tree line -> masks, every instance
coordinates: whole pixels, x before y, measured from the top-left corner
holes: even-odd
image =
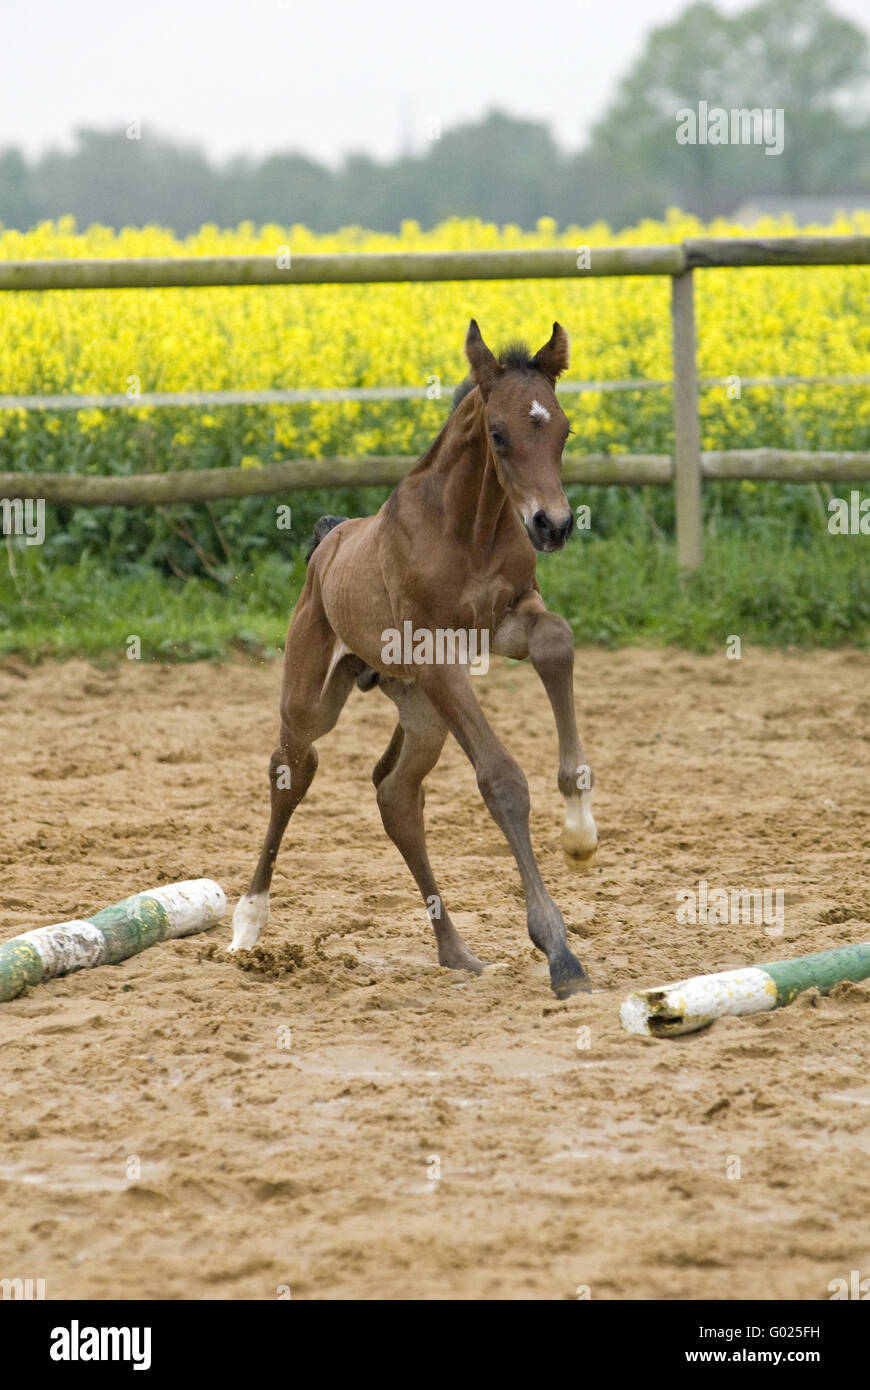
[[[616,228],[677,206],[706,218],[731,212],[741,201],[761,195],[842,195],[870,201],[870,66],[867,34],[819,0],[764,0],[736,15],[724,16],[710,3],[692,4],[675,22],[652,31],[638,60],[622,80],[582,151],[561,150],[546,123],[491,110],[483,119],[442,132],[423,151],[384,162],[353,153],[335,170],[296,151],[215,163],[200,150],[144,128],[78,129],[72,151],[51,150],[31,160],[14,146],[0,150],[0,224],[24,230],[40,221],[71,213],[81,227],[97,222],[116,227],[157,223],[184,235],[207,223],[235,227],[239,222],[301,224],[322,232],[353,224],[394,233],[407,218],[429,227],[454,214],[532,228],[541,216],[583,225],[604,219]],[[703,118],[693,119],[694,140],[678,139],[679,112],[755,109],[782,113],[782,148],[773,158],[763,142],[730,144],[702,137]]]

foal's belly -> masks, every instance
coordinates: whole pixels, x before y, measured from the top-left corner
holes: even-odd
[[[382,674],[413,680],[417,673],[414,667],[396,669],[395,651],[406,652],[415,632],[422,630],[460,631],[492,639],[521,594],[526,576],[508,572],[463,575],[446,563],[440,582],[424,583],[411,558],[403,567],[389,565],[386,580],[383,574],[376,517],[345,521],[321,543],[319,560],[321,568],[320,585],[325,615],[343,646]]]
[[[320,580],[321,597],[327,620],[345,647],[377,670],[384,669],[381,662],[382,633],[391,626],[393,619],[390,600],[380,572],[372,518],[357,518],[345,522],[322,543],[332,542],[330,549],[324,551],[321,562],[323,571]]]

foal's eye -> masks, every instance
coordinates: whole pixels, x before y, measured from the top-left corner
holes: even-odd
[[[507,438],[503,431],[497,428],[493,428],[490,432],[492,441],[496,449],[501,450],[507,448]]]

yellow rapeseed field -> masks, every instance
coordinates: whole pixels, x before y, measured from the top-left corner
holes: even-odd
[[[474,315],[492,346],[519,335],[536,348],[558,318],[572,335],[571,380],[670,377],[669,283],[659,276],[608,279],[440,284],[19,293],[0,295],[0,394],[125,392],[136,377],[143,392],[291,387],[424,385],[433,377],[450,386],[464,375],[462,345],[468,318]],[[418,453],[444,419],[444,400],[195,410],[86,411],[68,414],[0,410],[0,453],[5,467],[103,469],[246,462],[298,454]],[[697,278],[699,368],[704,377],[870,373],[870,266],[702,271]],[[747,229],[675,213],[616,234],[602,225],[561,230],[544,218],[533,233],[455,218],[428,232],[408,222],[398,236],[349,229],[321,236],[300,227],[242,225],[228,232],[209,225],[184,240],[159,227],[78,230],[69,218],[24,233],[0,229],[0,259],[274,253],[284,244],[294,252],[460,249],[662,243],[696,235],[745,235]],[[870,391],[865,385],[743,389],[737,400],[715,386],[702,395],[702,439],[706,448],[770,444],[847,449],[870,447]],[[568,398],[576,450],[668,450],[671,406],[668,392],[585,394]],[[832,232],[870,231],[870,213],[825,228]],[[772,220],[752,228],[754,235],[795,232],[791,223]]]

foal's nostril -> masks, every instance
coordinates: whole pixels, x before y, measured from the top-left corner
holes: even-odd
[[[530,525],[535,534],[544,542],[554,545],[559,545],[567,538],[573,527],[573,514],[569,513],[565,520],[557,523],[551,520],[546,511],[542,509],[533,514]]]

